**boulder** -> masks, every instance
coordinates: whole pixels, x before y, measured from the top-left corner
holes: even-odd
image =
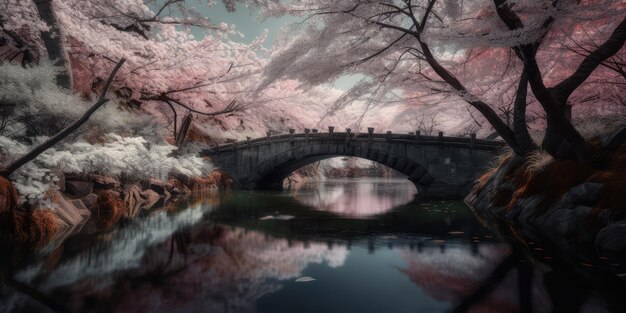
[[[575,186],[568,191],[564,197],[568,201],[576,204],[593,205],[598,198],[600,193],[604,186],[604,184],[600,183],[596,183],[586,182],[579,185]]]
[[[143,203],[141,207],[144,209],[149,209],[153,207],[160,199],[160,195],[156,192],[150,189],[148,189],[141,192],[141,196],[143,199]]]
[[[91,211],[87,209],[81,200],[67,200],[59,190],[55,190],[51,192],[51,200],[55,205],[54,213],[58,219],[64,222],[67,226],[66,233],[61,236],[65,237],[80,231],[85,222],[91,217]]]
[[[148,182],[149,186],[149,189],[151,189],[161,195],[165,195],[168,190],[172,189],[173,186],[168,182],[161,180],[153,178],[150,178]]]
[[[55,170],[57,171],[53,171],[54,176],[57,178],[55,182],[54,182],[57,187],[58,187],[60,191],[65,192],[66,185],[64,184],[66,183],[65,174],[60,170]]]
[[[93,193],[81,198],[81,200],[86,208],[90,210],[91,211],[96,207],[98,199],[97,195]]]
[[[126,188],[124,192],[124,202],[125,210],[123,216],[126,218],[132,218],[136,217],[140,210],[141,206],[143,202],[143,198],[141,196],[141,188],[137,185],[132,185]]]
[[[89,182],[81,181],[66,181],[65,185],[66,187],[66,193],[76,197],[83,197],[88,195],[92,193],[93,191],[93,183]]]
[[[191,194],[191,189],[185,185],[179,180],[175,178],[171,178],[168,182],[171,186],[174,186],[169,191],[173,196],[178,195],[185,194],[183,195]]]
[[[626,128],[622,128],[601,137],[601,143],[603,147],[604,148],[610,150],[616,150],[620,145],[626,141]]]
[[[114,189],[119,188],[121,184],[118,180],[111,177],[99,175],[93,175],[92,177],[93,183],[95,188],[100,189]]]
[[[550,235],[554,240],[559,241],[562,239],[572,239],[578,235],[583,227],[584,222],[592,210],[592,208],[586,206],[581,205],[573,207],[564,206],[551,208],[549,212],[547,212],[545,217],[539,221],[537,226],[545,233]]]
[[[598,255],[603,256],[609,255],[621,259],[626,258],[626,220],[619,221],[621,222],[608,225],[601,230],[596,237],[595,244]]]

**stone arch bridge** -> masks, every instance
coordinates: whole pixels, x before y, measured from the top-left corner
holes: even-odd
[[[421,136],[419,132],[406,134],[374,133],[373,128],[369,128],[367,133],[356,134],[347,129],[347,132],[334,132],[331,126],[327,134],[305,129],[305,133],[296,134],[292,128],[289,134],[272,136],[268,133],[267,137],[254,139],[216,146],[202,151],[200,155],[210,157],[214,164],[231,175],[236,188],[247,189],[281,189],[283,180],[298,168],[320,160],[340,156],[351,156],[371,160],[387,166],[403,174],[416,185],[421,195],[434,198],[453,198],[460,197],[467,193],[473,182],[488,165],[491,159],[499,153],[505,143],[498,141],[477,139],[473,133],[470,137],[445,137],[440,131],[439,136]]]

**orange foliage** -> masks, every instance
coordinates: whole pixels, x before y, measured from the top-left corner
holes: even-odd
[[[213,180],[214,184],[218,186],[220,188],[231,188],[233,184],[233,181],[229,174],[221,170],[215,170],[209,174],[209,178]]]
[[[213,145],[214,143],[210,136],[207,135],[202,133],[198,128],[192,125],[189,130],[187,134],[186,139],[188,142],[199,143],[204,143],[208,145]]]
[[[12,183],[4,177],[0,177],[0,212],[12,211],[16,209],[18,204],[18,195],[16,190]]]
[[[31,238],[33,238],[36,246],[42,246],[53,240],[59,229],[59,226],[56,220],[55,214],[51,210],[47,209],[45,210],[36,210],[31,213],[32,226],[30,228]]]
[[[37,247],[41,247],[48,243],[54,238],[58,231],[59,227],[54,214],[50,209],[38,210],[29,213],[15,210],[4,212],[0,214],[0,227],[7,232],[10,237],[17,242],[24,243]]]
[[[125,210],[124,203],[120,196],[120,194],[114,191],[109,190],[105,190],[98,193],[97,212],[96,216],[98,228],[102,228],[106,229],[116,225],[123,215]]]
[[[520,176],[516,182],[522,185],[517,185],[518,190],[520,191],[512,201],[516,201],[519,199],[529,197],[540,193],[545,196],[543,200],[540,204],[540,207],[545,209],[558,200],[573,187],[586,181],[593,172],[589,166],[583,165],[571,160],[554,161],[541,171],[529,177]]]

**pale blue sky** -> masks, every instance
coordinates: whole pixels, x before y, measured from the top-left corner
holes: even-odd
[[[249,43],[259,36],[266,28],[268,31],[267,38],[263,45],[265,48],[270,49],[280,28],[299,22],[303,18],[292,16],[287,16],[262,20],[259,17],[259,13],[252,9],[240,4],[235,12],[228,12],[221,1],[216,1],[215,7],[209,7],[205,1],[187,0],[186,2],[188,6],[193,7],[199,12],[211,19],[213,23],[217,24],[224,22],[230,25],[232,24],[236,25],[236,30],[244,34],[243,38],[237,35],[230,35],[230,39],[238,42]],[[346,75],[338,79],[332,86],[339,89],[347,90],[363,77],[359,75]],[[201,35],[201,32],[193,32],[198,39]]]

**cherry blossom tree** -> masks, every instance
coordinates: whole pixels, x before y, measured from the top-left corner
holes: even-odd
[[[542,147],[556,158],[589,162],[588,144],[569,120],[569,109],[587,81],[603,73],[595,71],[602,64],[609,64],[622,48],[626,37],[625,3],[609,1],[476,1],[468,2],[425,0],[382,1],[356,0],[339,2],[319,0],[262,4],[266,16],[285,14],[308,16],[296,36],[281,39],[283,48],[273,54],[271,64],[266,68],[267,82],[283,77],[294,78],[310,85],[331,81],[344,74],[365,74],[369,79],[353,88],[352,92],[378,98],[398,90],[414,97],[453,97],[466,103],[479,113],[519,155],[524,155],[536,147],[528,135],[525,117],[527,104],[534,100],[546,112],[547,124]],[[594,29],[592,36],[597,44],[583,54],[563,48],[563,43],[572,38],[579,42],[590,41],[582,29]],[[495,107],[507,92],[514,103],[512,125],[507,125]],[[528,84],[533,94],[526,94]]]

